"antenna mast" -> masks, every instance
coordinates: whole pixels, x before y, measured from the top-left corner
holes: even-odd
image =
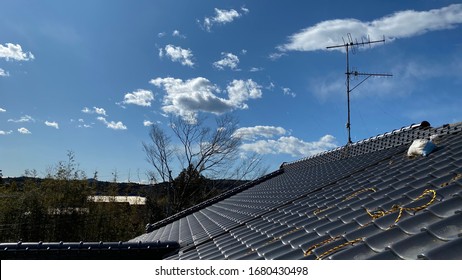
[[[355,71],[351,71],[350,67],[349,58],[349,50],[351,49],[352,52],[355,53],[358,46],[359,47],[379,43],[385,43],[385,37],[381,40],[371,41],[369,36],[366,41],[363,38],[359,43],[356,39],[354,42],[350,33],[348,33],[348,38],[347,42],[342,38],[344,43],[340,45],[328,46],[327,49],[340,48],[345,48],[346,52],[346,71],[345,73],[347,77],[346,87],[347,97],[347,107],[348,115],[347,120],[346,127],[348,131],[348,144],[352,144],[351,135],[350,107],[350,93],[369,78],[375,76],[389,77],[393,74],[373,73],[366,73]],[[365,78],[357,84],[350,90],[350,82],[351,76],[358,77],[360,76]]]

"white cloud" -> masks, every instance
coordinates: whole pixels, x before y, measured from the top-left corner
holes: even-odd
[[[11,59],[13,60],[20,61],[25,61],[32,60],[36,57],[30,52],[23,52],[22,47],[18,44],[7,43],[4,45],[0,44],[0,58],[5,58],[7,61]]]
[[[79,123],[78,128],[91,128],[93,127],[89,124],[88,124],[82,123],[84,124],[80,124]]]
[[[87,114],[92,114],[97,113],[95,114],[107,116],[106,112],[104,108],[93,107],[93,109],[89,109],[88,107],[85,107],[80,111]]]
[[[128,128],[120,121],[116,122],[112,121],[108,122],[104,117],[97,117],[97,121],[98,120],[105,124],[107,127],[108,128],[115,130],[125,130]]]
[[[143,123],[144,126],[147,127],[151,126],[156,123],[153,122],[148,120],[144,120]]]
[[[26,128],[22,127],[17,130],[17,131],[22,134],[31,134],[31,132]]]
[[[296,95],[290,88],[282,87],[282,88],[284,95],[288,95],[292,97],[296,97]]]
[[[287,55],[287,54],[279,52],[280,53],[272,53],[269,55],[269,59],[273,61],[277,60],[283,56]]]
[[[250,79],[245,81],[243,80],[233,80],[227,87],[228,99],[220,97],[216,94],[222,93],[218,86],[214,85],[207,78],[199,77],[183,81],[184,80],[169,77],[165,78],[159,78],[153,79],[149,82],[156,86],[164,89],[165,93],[163,100],[163,105],[162,110],[166,113],[171,113],[182,117],[186,120],[194,122],[198,112],[205,112],[219,114],[231,111],[237,109],[245,109],[249,106],[244,102],[250,99],[256,99],[262,97],[261,86]]]
[[[45,121],[45,125],[51,127],[58,129],[59,129],[59,126],[57,122],[53,121],[54,122]]]
[[[8,119],[8,122],[22,123],[25,122],[35,122],[35,119],[28,115],[25,115],[23,116],[19,119]]]
[[[165,36],[167,34],[165,32],[161,32],[156,35],[160,38],[161,38]]]
[[[96,114],[107,116],[106,113],[105,109],[101,108],[93,107],[93,110],[94,108]]]
[[[174,30],[172,33],[172,35],[173,37],[186,38],[186,36],[182,34],[181,33],[179,30]]]
[[[285,135],[287,132],[284,128],[280,127],[270,126],[256,126],[252,127],[245,127],[237,129],[234,134],[244,140],[254,140],[261,137],[268,138],[272,138],[275,136],[281,135]]]
[[[221,70],[222,70],[227,67],[233,70],[238,70],[236,69],[239,63],[239,58],[235,55],[231,53],[228,53],[222,52],[222,59],[213,63],[213,66]]]
[[[151,101],[155,100],[154,99],[154,94],[149,90],[139,89],[131,93],[129,93],[125,94],[123,104],[132,104],[140,106],[148,107],[151,106]]]
[[[265,70],[263,69],[265,68],[257,67],[253,67],[248,71],[253,72],[257,72]]]
[[[92,126],[93,125],[87,124],[86,124],[84,119],[80,118],[77,120],[78,124],[77,127],[80,128],[91,128]],[[75,122],[75,120],[73,119],[71,119],[71,122]],[[92,124],[94,124],[93,122]]]
[[[12,133],[13,131],[12,130],[8,131],[6,131],[0,130],[0,135],[8,135]]]
[[[165,55],[169,57],[173,62],[180,62],[182,65],[192,67],[194,66],[193,58],[193,54],[191,50],[189,49],[184,49],[180,47],[169,44],[170,45],[166,45],[164,49],[159,49],[159,57],[162,57],[161,58]]]
[[[9,72],[5,71],[4,69],[0,68],[0,77],[9,77]]]
[[[432,31],[438,30],[451,29],[462,23],[462,4],[454,4],[443,8],[426,11],[416,11],[412,10],[400,11],[390,15],[366,23],[356,19],[336,19],[321,22],[315,25],[302,30],[290,36],[288,43],[278,47],[282,51],[306,51],[325,50],[326,46],[338,44],[346,34],[351,33],[353,38],[363,38],[369,35],[372,40],[381,38],[384,36],[391,40],[416,36]]]
[[[240,17],[244,14],[247,14],[250,10],[242,6],[241,11],[244,13],[240,13],[234,9],[227,10],[215,8],[215,15],[212,17],[205,17],[202,26],[206,31],[210,32],[212,27],[216,24],[224,24],[229,23]]]
[[[87,107],[84,107],[81,111],[81,112],[89,114],[93,113],[94,112]]]
[[[241,80],[234,80],[227,86],[227,90],[229,97],[229,103],[235,107],[233,108],[247,109],[248,105],[244,103],[246,100],[253,99],[257,99],[262,97],[261,86],[249,78],[247,81]]]
[[[0,113],[6,112],[6,110],[0,107]]]
[[[288,154],[294,157],[301,157],[314,155],[327,150],[332,149],[337,147],[335,137],[329,135],[325,135],[317,141],[310,142],[306,142],[302,140],[292,136],[283,136],[276,140],[271,139],[267,140],[259,140],[255,142],[251,143],[246,143],[241,146],[241,149],[245,151],[255,152],[259,154]]]

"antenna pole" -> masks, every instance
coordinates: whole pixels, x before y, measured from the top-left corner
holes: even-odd
[[[346,90],[347,94],[347,108],[348,114],[346,126],[348,133],[348,142],[346,143],[350,144],[352,143],[351,136],[351,130],[350,111],[350,76],[351,74],[349,66],[349,47],[347,43],[345,47],[346,49],[346,64],[347,88]]]
[[[356,71],[351,71],[350,69],[349,56],[349,52],[350,48],[354,51],[356,47],[360,47],[377,43],[385,43],[385,37],[381,40],[371,41],[368,37],[367,41],[362,40],[361,42],[353,41],[352,37],[349,32],[347,38],[348,41],[341,45],[336,45],[327,47],[327,49],[340,48],[345,48],[346,52],[346,72],[345,72],[347,80],[346,82],[347,104],[347,121],[346,126],[348,133],[348,141],[347,145],[352,144],[351,135],[351,121],[350,98],[350,93],[369,78],[373,76],[377,76],[388,77],[392,76],[391,74],[373,73],[363,73]],[[350,88],[350,83],[351,75],[358,76],[365,76],[365,78],[351,89]]]

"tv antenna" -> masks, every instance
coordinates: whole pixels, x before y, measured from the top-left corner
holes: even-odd
[[[361,47],[378,43],[385,43],[385,37],[380,40],[371,41],[369,37],[361,39],[361,42],[353,39],[349,32],[347,35],[347,42],[343,37],[343,44],[340,45],[328,46],[327,49],[340,48],[345,48],[346,52],[346,72],[345,72],[347,79],[346,85],[347,99],[347,106],[348,116],[346,126],[348,133],[348,144],[352,144],[351,135],[350,107],[350,93],[360,85],[364,82],[371,77],[377,76],[382,77],[389,77],[393,76],[392,74],[378,73],[369,73],[359,72],[356,70],[352,71],[350,68],[349,57],[349,53],[350,49],[353,53],[356,53],[358,47]],[[350,89],[350,82],[351,76],[358,77],[364,77],[360,82]]]

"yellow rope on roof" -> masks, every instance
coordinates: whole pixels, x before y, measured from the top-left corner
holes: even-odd
[[[436,195],[437,197],[436,191],[431,189],[426,189],[420,196],[415,199],[413,199],[413,201],[417,201],[422,199],[423,198],[428,195],[432,195],[430,201],[420,206],[414,207],[403,207],[399,205],[394,205],[390,208],[391,209],[386,211],[378,210],[370,212],[368,209],[365,209],[367,214],[374,220],[381,217],[394,212],[399,212],[397,217],[393,224],[390,227],[397,223],[398,223],[402,216],[403,211],[408,211],[417,212],[422,210],[426,208],[432,204],[436,199]]]
[[[336,237],[332,237],[318,243],[314,245],[313,245],[307,249],[307,250],[304,254],[304,256],[307,256],[311,254],[314,249],[323,245],[327,244],[340,238],[342,236],[334,236]]]
[[[376,189],[374,188],[366,188],[362,189],[358,191],[357,191],[350,195],[346,197],[345,198],[342,202],[345,201],[349,200],[357,196],[362,193],[369,191],[376,192]]]
[[[365,188],[351,194],[351,195],[346,196],[342,201],[343,202],[351,199],[357,196],[362,193],[369,191],[376,192],[376,189],[374,188]],[[322,208],[318,208],[312,212],[314,213],[312,214],[316,215],[321,213],[332,208],[332,206],[328,206],[328,207],[321,209]]]
[[[312,212],[314,213],[312,214],[316,215],[332,208],[333,207],[327,207],[323,209],[318,208]]]
[[[350,241],[346,242],[328,250],[317,257],[316,260],[321,260],[327,256],[332,254],[341,249],[349,245],[352,245],[359,242],[363,241],[363,238],[361,237]]]

